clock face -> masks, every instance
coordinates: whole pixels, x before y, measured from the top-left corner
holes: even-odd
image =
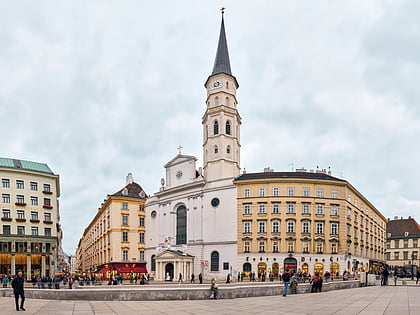
[[[212,87],[213,88],[218,88],[222,86],[221,81],[219,80],[217,80],[213,82]]]
[[[182,175],[183,175],[182,171],[178,171],[176,174],[177,179],[181,179]]]
[[[214,207],[216,207],[220,204],[220,200],[217,198],[213,198],[211,201],[211,205]]]

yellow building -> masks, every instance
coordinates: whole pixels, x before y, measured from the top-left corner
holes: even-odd
[[[99,273],[104,274],[106,278],[112,273],[124,274],[125,276],[142,273],[146,273],[146,264],[144,256],[145,250],[145,216],[144,205],[147,197],[140,185],[134,182],[130,172],[127,177],[127,185],[123,188],[114,194],[108,195],[104,202],[93,219],[85,230],[79,242],[77,253],[77,262],[79,271],[87,273]]]
[[[61,247],[62,233],[60,225],[59,206],[58,199],[60,195],[59,175],[54,174],[47,164],[16,159],[0,158],[0,176],[2,182],[0,188],[2,197],[1,201],[1,210],[0,259],[0,275],[8,274],[14,275],[18,269],[23,270],[26,279],[30,280],[32,276],[53,276],[56,272],[58,256]]]
[[[300,169],[295,172],[276,172],[267,168],[262,173],[245,173],[233,180],[237,187],[238,269],[248,275],[251,271],[257,274],[273,274],[275,278],[284,269],[306,272],[312,275],[316,272],[323,274],[328,270],[333,274],[342,274],[344,270],[352,272],[376,268],[384,262],[386,219],[372,204],[347,181],[331,176],[331,172]]]

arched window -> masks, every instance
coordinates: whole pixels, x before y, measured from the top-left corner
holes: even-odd
[[[231,147],[228,145],[226,150],[227,154],[230,154],[231,152]]]
[[[252,271],[252,267],[250,263],[248,262],[247,262],[243,264],[243,272],[250,272]]]
[[[219,105],[219,99],[216,95],[215,100],[215,105]]]
[[[229,81],[226,81],[226,89],[229,89]]]
[[[217,119],[214,123],[214,135],[220,134],[219,133],[219,125]]]
[[[213,251],[211,254],[211,259],[210,270],[213,271],[219,271],[219,253],[217,251]]]
[[[186,208],[184,205],[180,205],[182,206],[179,206],[176,212],[176,244],[186,244],[187,238],[187,219]]]
[[[226,124],[226,133],[227,135],[231,135],[231,125],[229,121],[227,121]]]
[[[226,97],[225,102],[226,105],[229,105],[230,101],[229,97]]]
[[[152,255],[151,258],[151,271],[156,271],[156,259],[155,261],[156,255]]]
[[[216,144],[214,147],[214,153],[217,154],[218,152],[218,147]]]

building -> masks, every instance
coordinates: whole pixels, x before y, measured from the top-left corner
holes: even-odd
[[[371,203],[346,180],[333,177],[327,170],[309,171],[300,168],[294,172],[275,172],[268,168],[262,173],[245,173],[233,180],[237,187],[237,209],[238,269],[247,275],[252,271],[259,274],[267,274],[272,273],[275,277],[285,269],[305,272],[312,275],[317,272],[323,274],[328,269],[332,274],[365,270],[374,270],[384,262],[386,219]]]
[[[205,84],[207,94],[202,122],[203,134],[203,168],[196,168],[197,157],[182,154],[180,146],[177,156],[164,165],[166,176],[161,181],[161,188],[147,201],[146,208],[147,243],[146,258],[150,264],[153,277],[158,280],[171,280],[181,273],[184,279],[189,278],[192,273],[197,274],[202,273],[205,278],[225,278],[227,273],[231,272],[236,262],[236,188],[232,181],[240,174],[240,132],[241,118],[237,109],[236,91],[239,85],[231,70],[223,17],[222,16],[218,45],[213,69]]]
[[[108,277],[114,273],[120,273],[126,276],[147,272],[145,258],[145,211],[144,207],[147,196],[141,186],[133,181],[133,175],[129,173],[126,180],[126,185],[120,190],[112,195],[108,195],[96,214],[85,230],[79,242],[77,253],[78,271],[88,273],[101,273]]]
[[[402,218],[394,217],[393,221],[388,219],[386,227],[387,236],[386,255],[386,261],[388,265],[390,265],[392,269],[397,266],[412,265],[419,265],[419,258],[418,253],[419,249],[420,227],[414,218],[410,217],[406,219]]]
[[[53,276],[56,272],[58,256],[61,246],[62,234],[60,225],[59,204],[60,191],[59,176],[53,173],[47,164],[22,160],[6,158],[0,158],[1,196],[2,194],[1,207],[2,214],[1,218],[0,251],[0,274],[15,274],[17,269],[21,269],[28,280],[33,276]]]

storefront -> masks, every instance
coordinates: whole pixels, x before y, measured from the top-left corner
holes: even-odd
[[[101,275],[105,279],[109,279],[116,275],[122,275],[125,279],[129,279],[137,276],[139,279],[142,275],[147,273],[146,263],[144,262],[127,263],[121,262],[122,263],[115,262],[117,263],[111,263],[102,265],[95,273]]]
[[[285,272],[287,270],[290,272],[296,273],[297,271],[297,260],[295,258],[291,257],[284,259],[284,268]]]

